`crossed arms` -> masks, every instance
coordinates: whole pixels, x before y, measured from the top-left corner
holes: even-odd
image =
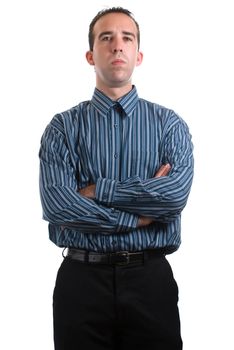
[[[166,223],[175,220],[181,212],[186,204],[192,182],[193,172],[193,166],[192,147],[187,128],[178,122],[168,135],[168,140],[164,140],[165,146],[163,152],[165,165],[160,167],[153,178],[142,180],[139,176],[134,176],[121,182],[105,178],[98,178],[95,184],[86,187],[77,192],[76,170],[71,159],[71,150],[67,145],[67,139],[65,134],[52,124],[47,128],[42,138],[40,153],[40,191],[43,210],[43,218],[55,226],[71,227],[80,232],[109,234],[121,232],[126,233],[138,227],[148,225],[154,221]]]
[[[93,184],[79,190],[79,192],[81,195],[91,199],[95,199],[96,195],[96,186],[97,185]],[[159,170],[156,173],[154,177],[156,178],[164,176],[167,176],[170,171],[171,167],[172,166],[168,163],[166,164],[161,166]],[[150,224],[155,220],[152,218],[148,217],[140,216],[138,220],[137,227],[138,227],[146,226]]]

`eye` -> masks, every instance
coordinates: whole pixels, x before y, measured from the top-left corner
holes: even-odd
[[[124,41],[128,41],[132,42],[133,40],[133,38],[129,36],[125,36],[123,39]]]
[[[104,36],[101,38],[101,41],[110,41],[111,39],[112,38],[108,35]]]

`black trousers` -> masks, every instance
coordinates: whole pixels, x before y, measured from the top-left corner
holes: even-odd
[[[114,350],[138,350],[182,350],[179,314],[177,305],[178,299],[178,289],[170,265],[165,257],[155,257],[137,265],[118,266],[85,264],[66,257],[63,262],[58,272],[54,293],[53,307],[54,315],[54,336],[55,350]]]

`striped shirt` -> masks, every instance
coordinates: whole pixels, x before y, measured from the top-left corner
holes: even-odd
[[[181,242],[181,213],[187,202],[193,178],[193,148],[189,131],[185,121],[171,110],[140,98],[134,85],[130,92],[115,102],[96,89],[91,100],[83,102],[65,112],[55,115],[43,133],[39,155],[40,159],[40,192],[44,219],[49,222],[49,237],[58,247],[73,247],[92,251],[109,252],[125,250],[132,251],[161,248],[166,248],[171,252],[177,249]],[[78,191],[90,184],[96,184],[96,193],[95,200],[80,195]],[[169,163],[172,167],[168,176],[154,178],[156,172],[164,163]],[[154,222],[148,226],[137,228],[139,216],[153,217]]]

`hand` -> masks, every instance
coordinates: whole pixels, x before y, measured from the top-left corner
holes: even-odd
[[[159,170],[158,170],[154,176],[155,178],[164,176],[168,175],[168,174],[171,169],[171,165],[168,163],[166,164],[161,166]]]
[[[138,227],[147,226],[151,224],[154,220],[152,218],[140,216],[138,220],[137,228]]]
[[[89,185],[84,188],[83,188],[79,190],[79,194],[88,198],[93,199],[95,198],[96,185],[94,184],[90,185]]]

